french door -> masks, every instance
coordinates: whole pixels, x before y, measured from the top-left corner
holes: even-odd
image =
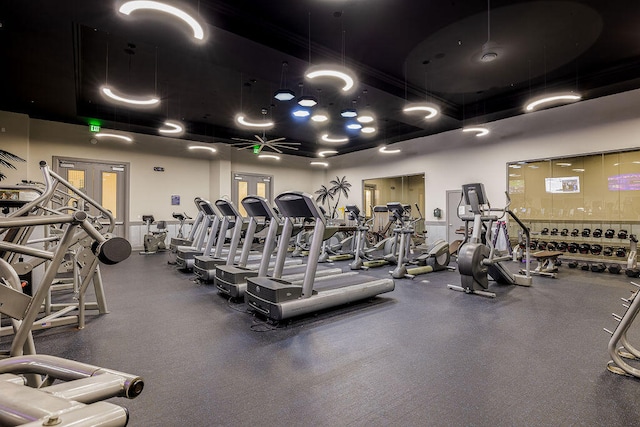
[[[272,201],[272,176],[251,174],[246,173],[234,172],[233,174],[232,191],[232,202],[236,205],[243,216],[246,216],[247,214],[240,202],[245,197],[249,195],[254,195],[266,198],[267,200]]]
[[[127,238],[128,224],[128,213],[129,163],[116,163],[85,159],[54,157],[53,162],[55,172],[85,193],[89,197],[99,203],[114,216],[116,226],[112,234],[120,237]],[[94,209],[89,209],[89,215],[95,215],[99,213]]]

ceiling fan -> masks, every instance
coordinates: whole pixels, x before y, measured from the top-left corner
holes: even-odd
[[[283,137],[268,140],[263,132],[263,135],[254,135],[257,141],[249,139],[237,138],[232,138],[232,139],[240,142],[232,144],[234,146],[240,146],[236,149],[240,150],[260,146],[257,150],[256,154],[260,153],[266,147],[276,152],[282,154],[281,148],[282,149],[298,150],[297,146],[302,144],[298,142],[282,142],[287,138]]]

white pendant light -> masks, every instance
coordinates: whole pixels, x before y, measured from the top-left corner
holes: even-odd
[[[194,18],[183,10],[165,3],[154,1],[134,0],[136,1],[129,1],[122,4],[119,9],[119,12],[128,15],[137,10],[151,10],[163,12],[178,18],[185,22],[193,30],[193,37],[199,40],[204,40],[204,33],[203,26]]]

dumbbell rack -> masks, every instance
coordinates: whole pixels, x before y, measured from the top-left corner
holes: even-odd
[[[628,237],[624,238],[618,238],[617,234],[619,230],[624,229],[628,231],[628,234],[638,234],[636,229],[639,225],[628,223],[613,224],[605,223],[574,223],[557,221],[557,222],[531,220],[527,223],[531,227],[532,243],[535,239],[557,244],[561,242],[581,244],[586,243],[591,245],[598,244],[604,247],[613,247],[614,253],[610,256],[605,256],[602,252],[598,255],[586,253],[563,251],[562,259],[568,261],[573,261],[590,264],[603,263],[607,265],[617,264],[624,268],[628,264],[627,256],[630,250],[630,242]],[[594,230],[599,227],[604,229],[611,228],[615,229],[616,233],[613,238],[608,238],[603,235],[600,237],[595,237],[591,234],[587,237],[582,236],[581,231],[588,227]],[[557,235],[547,234],[542,234],[542,229],[552,227],[560,229],[565,228],[569,230],[569,235],[561,235],[559,231]],[[615,252],[617,248],[623,248],[626,254],[622,257],[616,256]],[[578,229],[578,235],[571,235],[571,230]]]
[[[640,351],[630,344],[627,338],[627,332],[633,323],[640,309],[640,298],[637,298],[638,294],[636,289],[629,298],[621,298],[626,311],[622,316],[612,312],[612,316],[619,323],[613,331],[603,328],[611,337],[608,344],[608,350],[612,360],[607,363],[607,369],[611,372],[621,375],[631,376],[640,378],[640,369],[631,365],[628,361],[633,360],[640,360]],[[631,282],[632,285],[640,288],[638,284]]]

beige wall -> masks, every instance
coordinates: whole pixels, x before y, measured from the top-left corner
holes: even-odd
[[[84,127],[32,120],[23,115],[0,112],[0,127],[5,127],[5,132],[0,134],[0,142],[3,148],[29,159],[29,167],[18,165],[19,171],[5,171],[11,182],[25,178],[38,179],[37,162],[41,157],[50,160],[52,155],[69,155],[75,157],[100,158],[130,162],[132,171],[132,192],[131,221],[144,211],[158,209],[160,213],[170,213],[169,196],[178,192],[185,201],[197,195],[208,194],[212,199],[230,193],[231,171],[274,175],[274,194],[290,189],[312,193],[335,176],[345,176],[353,186],[348,200],[341,200],[342,207],[347,202],[362,205],[362,180],[380,177],[425,174],[425,215],[427,220],[436,221],[432,214],[434,208],[446,209],[446,190],[458,190],[464,183],[483,182],[493,206],[504,205],[507,186],[506,163],[639,147],[637,136],[640,132],[640,118],[635,117],[640,96],[640,90],[586,101],[489,123],[492,133],[483,139],[470,136],[456,130],[393,144],[404,151],[399,155],[384,155],[374,149],[328,158],[331,166],[328,170],[309,169],[309,159],[286,155],[275,165],[260,162],[246,150],[225,152],[213,159],[181,158],[165,156],[159,153],[136,152],[134,148],[115,146],[107,149],[100,144],[93,146],[87,143],[87,132]],[[149,168],[156,165],[163,166],[167,172],[161,178]],[[461,148],[463,141],[473,143]],[[445,224],[446,214],[439,223]]]
[[[194,217],[196,210],[192,200],[197,196],[208,198],[212,201],[224,196],[231,196],[231,171],[272,175],[274,179],[274,196],[285,190],[295,190],[313,193],[327,180],[325,169],[310,169],[309,159],[284,155],[282,160],[276,164],[265,163],[249,153],[240,152],[222,144],[218,145],[219,152],[212,156],[205,155],[185,157],[163,154],[163,144],[184,144],[188,141],[133,134],[135,140],[152,138],[158,149],[149,149],[135,143],[131,144],[99,141],[95,146],[89,142],[91,137],[87,127],[83,126],[32,119],[25,115],[0,111],[0,127],[6,130],[0,133],[0,147],[27,160],[27,163],[15,163],[17,170],[3,168],[3,172],[8,178],[2,183],[13,184],[23,179],[42,181],[38,164],[41,159],[51,164],[53,156],[58,156],[129,163],[131,181],[129,219],[133,222],[140,220],[142,214],[152,214],[158,219],[171,220],[171,212],[184,211]],[[181,195],[181,206],[171,206],[171,195]],[[164,172],[154,172],[154,166],[164,167]]]
[[[382,154],[375,149],[344,155],[334,160],[330,174],[346,175],[350,182],[359,184],[365,179],[425,173],[425,215],[427,220],[436,221],[432,214],[434,208],[446,209],[446,190],[460,190],[462,183],[483,182],[493,206],[504,206],[507,187],[507,163],[512,162],[633,148],[639,147],[640,118],[635,117],[640,94],[640,90],[591,100],[489,123],[492,133],[484,139],[472,137],[471,145],[460,147],[461,141],[468,141],[469,136],[457,130],[402,142],[392,145],[403,150],[401,154]],[[362,204],[362,189],[355,188],[348,201],[358,204]],[[444,224],[446,215],[440,221]]]

